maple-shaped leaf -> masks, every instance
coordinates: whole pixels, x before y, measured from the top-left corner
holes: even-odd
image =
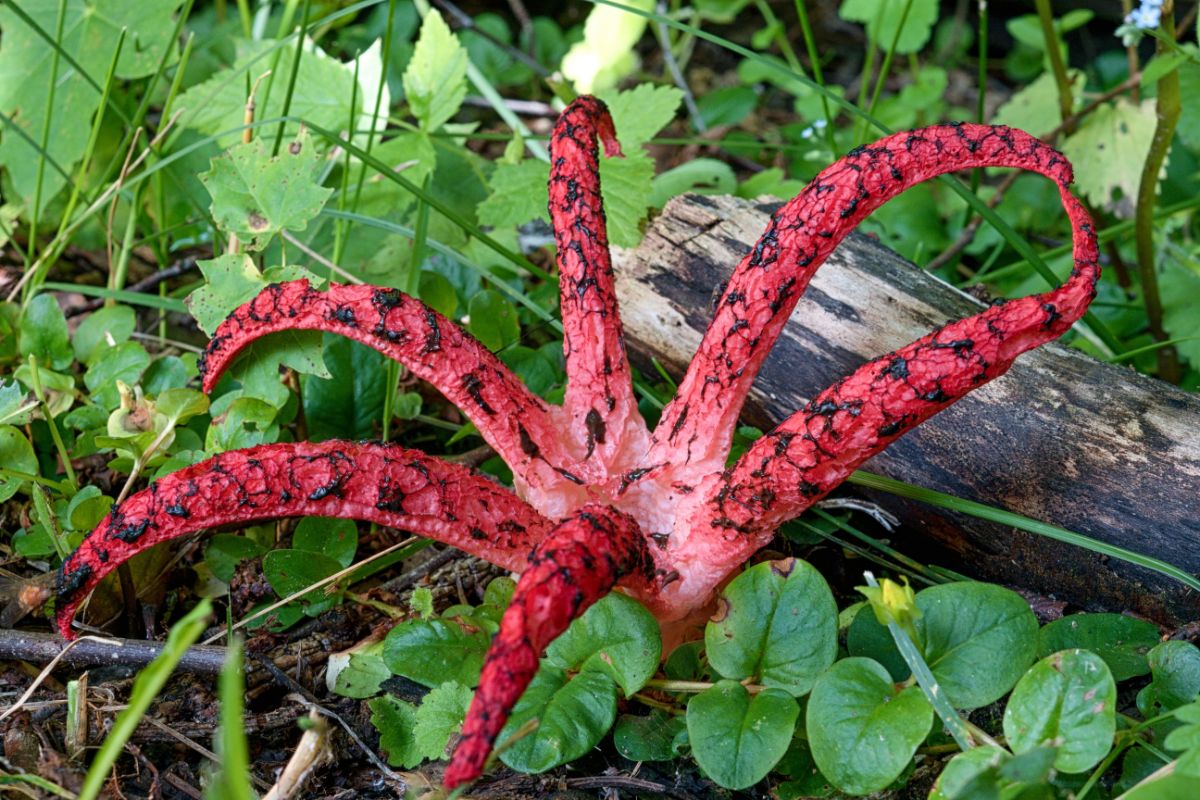
[[[436,131],[457,112],[466,94],[467,53],[436,10],[426,14],[411,60],[403,76],[405,94],[413,114],[421,122],[421,128],[426,131]]]
[[[1078,188],[1091,202],[1109,209],[1118,216],[1126,218],[1132,217],[1142,172],[1156,127],[1154,100],[1146,100],[1139,104],[1121,99],[1110,105],[1101,105],[1085,118],[1076,132],[1064,141],[1061,150],[1074,164],[1096,164],[1104,167],[1078,170],[1075,175]]]
[[[210,170],[199,177],[212,197],[211,211],[219,227],[237,236],[251,250],[261,250],[273,236],[283,230],[302,231],[319,212],[333,190],[321,186],[317,178],[317,167],[321,159],[307,132],[302,129],[296,139],[285,146],[278,156],[270,156],[267,141],[260,139],[233,147],[225,154],[212,160]]]

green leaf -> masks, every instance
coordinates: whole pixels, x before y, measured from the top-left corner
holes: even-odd
[[[301,231],[318,214],[333,190],[321,186],[317,176],[321,157],[306,130],[301,129],[299,135],[275,156],[270,155],[268,142],[263,137],[235,147],[212,161],[210,170],[199,177],[212,197],[211,211],[218,225],[226,232],[236,234],[244,245],[251,250],[261,250],[274,235],[283,230]]]
[[[1084,118],[1077,130],[1062,143],[1062,152],[1075,164],[1104,164],[1104,169],[1080,169],[1075,177],[1078,190],[1092,202],[1122,217],[1131,217],[1143,169],[1156,127],[1155,103],[1151,98],[1137,105],[1120,97],[1111,104],[1102,104]]]
[[[176,47],[171,40],[175,13],[183,0],[137,3],[126,0],[20,0],[20,8],[53,38],[56,33],[60,6],[65,10],[60,46],[98,83],[104,80],[122,28],[128,29],[116,70],[117,79],[136,79],[154,73],[167,48]],[[0,6],[0,29],[5,33],[0,53],[0,107],[35,143],[42,141],[55,49],[4,6]],[[54,102],[51,108],[47,152],[54,161],[67,171],[82,158],[88,142],[92,118],[100,103],[100,93],[73,67],[60,57],[55,81]],[[25,138],[5,130],[0,140],[0,159],[19,196],[32,200],[35,194],[41,157]],[[42,208],[66,185],[66,179],[49,165],[43,165]]]
[[[674,197],[685,192],[694,192],[702,194],[728,194],[734,192],[737,185],[736,177],[731,167],[724,162],[715,159],[699,158],[687,162],[658,175],[652,180],[652,192],[649,203],[659,209]]]
[[[327,333],[322,336],[324,360],[330,377],[324,379],[311,376],[304,376],[301,393],[310,441],[321,441],[334,438],[365,439],[378,437],[377,426],[381,418],[387,388],[386,362],[383,356],[364,345],[346,338]]]
[[[843,19],[864,24],[870,37],[878,47],[885,51],[890,50],[895,40],[895,53],[900,54],[916,53],[924,47],[938,18],[938,4],[936,0],[912,0],[903,28],[899,28],[907,3],[890,0],[843,0],[838,12]]]
[[[1060,652],[1042,659],[1023,676],[1013,691],[1004,713],[1003,727],[1009,746],[1018,754],[1046,745],[1058,745],[1058,752],[1053,764],[1059,771],[1072,774],[1086,771],[1101,761],[1112,746],[1115,724],[1116,687],[1111,673],[1101,657],[1087,651],[1075,649]]]
[[[1181,114],[1176,129],[1176,134],[1185,145],[1194,150],[1200,150],[1200,105],[1192,102],[1183,102],[1181,110]],[[1194,98],[1200,96],[1200,64],[1193,62],[1188,62],[1179,68],[1180,89],[1182,96],[1186,98]]]
[[[657,621],[640,603],[624,594],[614,591],[593,605],[547,648],[544,663],[564,671],[577,672],[599,671],[612,679],[628,697],[639,690],[656,673],[661,656],[661,635]]]
[[[109,511],[114,502],[113,498],[104,495],[99,488],[93,485],[84,487],[71,498],[67,506],[66,521],[69,528],[74,531],[81,532],[89,532],[94,529]]]
[[[1056,751],[1052,748],[1038,748],[1015,758],[1000,746],[977,746],[957,755],[946,765],[929,796],[929,800],[997,800],[1018,797],[1013,790],[1023,786],[1038,786],[1049,780],[1049,771]]]
[[[238,397],[230,403],[223,413],[216,415],[206,433],[205,450],[220,452],[254,446],[275,441],[280,433],[276,421],[277,409],[264,401],[250,397]]]
[[[426,15],[411,59],[403,77],[405,94],[413,114],[419,121],[423,130],[435,131],[456,114],[466,94],[467,53],[437,11],[431,10]]]
[[[420,764],[424,759],[415,743],[414,728],[416,723],[417,709],[411,704],[400,700],[390,695],[383,695],[367,702],[371,712],[371,721],[380,734],[380,746],[386,754],[390,765],[410,769]]]
[[[143,374],[142,383],[146,395],[156,395],[166,390],[185,387],[189,380],[197,375],[193,358],[190,368],[188,363],[179,357],[167,355],[155,359]]]
[[[906,681],[912,672],[900,653],[888,628],[878,622],[870,605],[864,605],[854,616],[846,635],[846,645],[848,653],[852,656],[863,657],[873,659],[885,667],[895,682]]]
[[[10,381],[0,381],[0,424],[13,424],[20,425],[29,422],[32,417],[32,411],[36,404],[36,400],[31,393],[24,390],[16,380]]]
[[[737,681],[723,680],[705,691],[692,697],[688,704],[686,716],[688,734],[694,757],[706,775],[724,788],[743,789],[755,784],[767,775],[788,749],[799,712],[799,706],[793,698],[780,690],[766,689],[753,696]]]
[[[231,312],[257,295],[268,283],[249,255],[242,253],[231,253],[207,260],[199,260],[197,264],[205,278],[205,284],[192,292],[186,302],[190,312],[204,332],[210,336]]]
[[[268,552],[263,558],[263,572],[272,588],[280,598],[286,597],[326,578],[340,571],[343,567],[339,562],[323,554],[297,549],[279,549]],[[295,601],[324,605],[331,599],[326,586],[312,590],[298,597]]]
[[[298,550],[322,554],[337,562],[343,567],[349,566],[353,561],[358,543],[358,531],[354,520],[326,518],[312,516],[301,519],[293,533],[293,547]]]
[[[780,688],[797,697],[807,694],[815,681],[835,660],[837,651],[837,613],[835,601],[826,582],[809,563],[797,559],[757,564],[739,575],[721,594],[716,617],[706,625],[705,640],[710,665],[724,677],[737,680],[751,679],[757,683]]]
[[[652,709],[648,715],[624,714],[617,720],[613,735],[614,744],[618,752],[629,761],[668,761],[679,755],[679,748],[686,735],[686,721],[683,716],[667,713],[659,709]]]
[[[758,102],[758,93],[748,86],[730,86],[707,92],[697,99],[697,105],[700,115],[706,126],[713,127],[739,124],[753,111]]]
[[[554,388],[562,384],[564,377],[557,363],[551,360],[544,351],[517,345],[506,348],[499,353],[501,359],[522,381],[535,394],[544,397]]]
[[[602,196],[606,213],[610,244],[623,247],[637,246],[641,239],[641,225],[650,202],[651,185],[655,169],[653,161],[643,153],[635,151],[629,152],[622,158],[601,157],[600,168]]]
[[[934,717],[932,708],[918,687],[912,685],[898,692],[885,668],[873,660],[853,657],[839,661],[817,680],[807,705],[806,726],[814,759],[823,774],[840,789],[853,794],[865,794],[884,789],[901,774],[929,732]]]
[[[426,620],[431,618],[434,614],[433,595],[431,590],[427,587],[415,587],[410,597],[410,606],[418,615],[420,619]],[[446,616],[455,616],[449,614]]]
[[[340,695],[357,699],[363,699],[372,697],[380,692],[382,683],[392,676],[381,656],[376,654],[355,653],[350,658],[346,667],[338,672],[333,690]]]
[[[205,562],[214,576],[226,583],[232,580],[237,566],[241,561],[258,557],[263,554],[264,548],[252,539],[245,536],[223,533],[218,533],[211,537],[206,544],[204,554]]]
[[[606,103],[614,122],[614,127],[623,151],[628,155],[639,152],[641,145],[652,138],[675,118],[683,97],[682,91],[674,87],[643,83],[624,91],[609,90],[599,93],[599,97]]]
[[[391,671],[433,689],[449,679],[465,686],[477,685],[484,657],[490,644],[490,635],[464,618],[404,621],[391,629],[385,640],[383,655],[384,660]]]
[[[532,220],[547,219],[549,164],[535,159],[528,159],[516,164],[498,164],[489,179],[489,195],[477,208],[479,223],[499,228],[507,228],[521,225]]]
[[[103,307],[89,314],[77,328],[71,340],[76,360],[85,364],[89,364],[102,348],[112,347],[128,340],[135,328],[136,316],[129,306],[117,305]]]
[[[444,315],[453,318],[458,306],[457,293],[452,283],[446,277],[434,272],[423,271],[420,275],[418,295],[420,299],[435,310]]]
[[[20,353],[26,358],[30,355],[35,355],[41,367],[59,370],[66,369],[72,362],[72,352],[68,339],[68,330],[65,317],[54,296],[50,294],[39,294],[31,300],[21,320],[18,333]]]
[[[129,341],[103,351],[93,362],[84,375],[85,386],[89,389],[94,402],[108,409],[115,409],[120,403],[120,396],[116,381],[121,381],[130,386],[137,384],[142,374],[150,364],[150,357],[143,346],[137,342]]]
[[[1149,673],[1151,669],[1146,656],[1160,640],[1158,628],[1152,623],[1119,614],[1074,614],[1050,623],[1038,632],[1038,656],[1043,657],[1059,651],[1074,648],[1089,650],[1103,659],[1118,682]]]
[[[923,615],[916,623],[924,644],[923,655],[946,696],[955,707],[967,709],[977,708],[994,702],[1009,691],[1035,657],[1037,638],[1037,621],[1027,602],[1014,592],[996,585],[973,582],[958,582],[926,588],[917,594],[917,605]]]
[[[286,94],[286,81],[291,72],[296,50],[293,42],[237,40],[239,54],[232,66],[219,71],[202,83],[189,88],[177,97],[174,108],[183,111],[179,124],[209,135],[224,134],[217,141],[223,149],[241,141],[241,133],[236,130],[244,124],[247,85],[271,68],[278,56],[277,69],[260,85],[256,100],[256,119],[267,120],[282,116]],[[350,118],[358,118],[363,95],[359,92],[355,107],[351,106],[353,91],[353,74],[313,45],[302,50],[289,108],[290,114],[326,129],[343,130]],[[298,124],[288,123],[285,135],[294,136],[298,131]],[[274,124],[268,134],[259,133],[254,137],[274,140]],[[268,52],[276,44],[278,49]]]
[[[576,759],[593,749],[612,726],[616,716],[617,687],[607,675],[597,671],[586,671],[570,679],[562,670],[546,665],[540,669],[516,705],[498,740],[502,745],[520,728],[533,719],[539,720],[536,730],[513,743],[500,754],[501,761],[518,772],[539,773]]]
[[[435,688],[426,695],[417,711],[413,732],[415,748],[427,759],[442,759],[451,737],[461,728],[474,693],[468,688],[451,680]]]
[[[1159,292],[1162,305],[1163,327],[1171,339],[1188,339],[1177,343],[1176,347],[1180,354],[1195,368],[1200,368],[1200,339],[1194,338],[1200,335],[1200,321],[1195,313],[1194,298],[1200,295],[1200,265],[1193,259],[1174,257],[1168,248],[1168,257],[1161,260],[1158,270]],[[1185,106],[1196,105],[1185,102]]]
[[[469,332],[478,339],[490,350],[494,352],[518,341],[520,337],[520,329],[517,311],[511,302],[498,292],[490,289],[482,289],[470,299],[469,310],[470,320],[468,326]]]
[[[0,464],[8,469],[33,475],[39,474],[39,466],[33,447],[20,429],[10,425],[0,425]],[[21,480],[7,478],[0,474],[0,503],[9,500],[25,484]]]
[[[1057,81],[1052,72],[1046,71],[1031,83],[1013,94],[997,111],[993,117],[992,124],[1005,125],[1023,130],[1037,136],[1043,135],[1054,129],[1062,122],[1062,118]],[[1082,93],[1087,80],[1085,74],[1080,70],[1070,70],[1073,107]]]
[[[1151,684],[1144,689],[1148,702],[1144,710],[1159,708],[1165,710],[1176,709],[1200,698],[1200,649],[1190,642],[1178,641],[1167,641],[1157,645],[1148,653],[1148,661],[1153,678]],[[1139,696],[1139,707],[1144,704]]]
[[[218,680],[219,696],[220,728],[215,744],[220,766],[216,778],[207,785],[205,797],[215,800],[250,800],[257,797],[250,788],[250,772],[248,748],[244,715],[244,698],[243,647],[240,638],[235,638],[229,648]]]
[[[776,167],[771,167],[753,175],[740,183],[736,191],[737,196],[752,200],[764,195],[787,199],[791,198],[798,194],[804,187],[804,182],[787,178],[783,170]]]

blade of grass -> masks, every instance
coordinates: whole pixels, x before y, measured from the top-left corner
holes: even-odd
[[[174,668],[188,647],[195,643],[206,626],[212,610],[210,599],[202,599],[193,610],[172,627],[161,654],[140,672],[133,685],[127,706],[117,717],[110,732],[106,736],[86,776],[78,800],[95,800],[99,798],[113,766],[151,704],[164,687]]]
[[[39,152],[48,151],[50,131],[54,115],[54,101],[57,89],[62,37],[67,9],[67,0],[60,0],[56,24],[55,42],[58,46],[54,48],[51,63],[49,82],[49,90],[46,94]],[[31,264],[35,259],[45,171],[46,165],[45,160],[39,159],[37,166],[33,203],[29,211],[30,223],[30,232],[27,244],[27,258]]]
[[[301,23],[294,56],[285,92],[284,103],[282,109],[282,116],[286,118],[289,114],[294,94],[299,67],[303,53],[303,48],[308,29],[310,18],[311,0],[304,0],[301,15]],[[277,157],[282,146],[285,124],[281,121],[276,133],[271,155]]]
[[[234,637],[228,647],[226,659],[218,680],[218,696],[220,708],[220,729],[215,749],[221,760],[217,778],[209,785],[205,796],[220,800],[251,800],[254,796],[248,781],[250,770],[247,739],[244,722],[243,646],[240,637]]]
[[[1167,562],[1147,556],[1071,531],[1008,511],[883,476],[856,470],[847,481],[852,484],[885,492],[1015,528],[1076,546],[1157,572],[1171,578],[1196,591],[1200,591],[1200,579]]]
[[[825,88],[819,52],[817,50],[806,7],[804,0],[795,0],[795,5],[812,71],[816,84],[823,89]],[[827,90],[820,95],[825,122],[824,130],[828,147],[831,154],[836,153],[837,148],[833,130],[834,117],[830,110]]]
[[[182,301],[175,299],[111,288],[61,282],[46,281],[41,284],[39,290],[69,292],[107,300],[111,299],[125,304],[145,307],[186,314],[188,309]]]

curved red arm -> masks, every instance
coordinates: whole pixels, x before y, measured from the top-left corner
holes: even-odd
[[[270,285],[252,300],[235,310],[218,328],[199,362],[203,389],[209,393],[240,351],[263,335],[290,330],[319,330],[347,336],[405,365],[417,376],[431,383],[466,414],[485,439],[512,468],[515,474],[532,486],[541,487],[563,482],[559,471],[572,460],[563,452],[550,408],[522,384],[499,359],[457,325],[418,300],[397,290],[365,285],[330,284],[328,291],[316,291],[306,279]]]
[[[1094,295],[1099,273],[1097,241],[1092,222],[1082,204],[1060,183],[1063,202],[1073,226],[1075,266],[1068,280],[1054,291],[997,304],[972,317],[955,321],[903,348],[868,363],[824,391],[755,444],[724,477],[711,499],[712,524],[722,542],[721,558],[737,563],[768,540],[777,525],[798,515],[847,478],[852,471],[903,434],[983,384],[1005,373],[1020,354],[1061,336],[1083,315]]]
[[[556,527],[529,557],[529,567],[521,578],[485,661],[479,686],[464,722],[463,733],[443,780],[448,789],[477,778],[481,774],[487,758],[512,709],[536,673],[542,652],[569,624],[619,583],[645,591],[658,579],[654,560],[636,520],[607,506],[589,505]]]
[[[57,589],[56,622],[64,638],[73,638],[71,623],[78,606],[105,576],[135,554],[157,543],[206,529],[308,515],[365,520],[406,530],[441,541],[514,571],[525,569],[528,551],[550,531],[552,524],[506,488],[473,471],[400,446],[330,440],[322,443],[272,444],[228,452],[165,476],[115,507],[60,568]]]
[[[1070,164],[1060,153],[1025,132],[1001,126],[952,124],[895,134],[857,149],[823,171],[793,199],[774,213],[767,229],[736,269],[674,399],[666,408],[653,435],[655,442],[649,462],[660,463],[674,451],[678,460],[708,465],[707,471],[720,471],[728,452],[734,426],[753,381],[814,272],[846,235],[879,206],[916,184],[941,174],[971,168],[999,166],[1027,169],[1051,177],[1063,192],[1072,179]]]
[[[565,407],[571,419],[572,440],[583,443],[582,459],[595,462],[595,474],[606,475],[621,469],[615,465],[622,445],[629,447],[634,436],[644,441],[647,431],[637,408],[618,309],[600,185],[597,139],[602,143],[608,156],[621,155],[610,115],[602,100],[583,95],[570,104],[558,119],[550,143],[552,164],[549,185],[549,210],[555,233],[567,379]]]

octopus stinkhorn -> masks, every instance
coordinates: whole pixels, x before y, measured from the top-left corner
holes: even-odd
[[[368,520],[429,536],[522,574],[494,642],[444,782],[450,788],[478,777],[511,708],[533,677],[541,651],[590,605],[616,587],[639,599],[664,622],[678,620],[708,603],[717,587],[772,537],[777,525],[797,516],[906,431],[1007,370],[1019,354],[1062,335],[1086,311],[1099,274],[1096,238],[1089,215],[1069,190],[1071,166],[1061,154],[1025,132],[1000,126],[952,124],[899,133],[855,150],[820,173],[799,195],[773,213],[769,226],[734,271],[696,355],[656,428],[650,431],[637,410],[617,305],[600,190],[598,142],[610,156],[620,153],[610,115],[602,102],[586,95],[567,106],[553,131],[549,202],[557,246],[567,385],[564,404],[553,407],[534,395],[481,343],[420,301],[393,289],[332,284],[321,292],[304,280],[273,285],[229,316],[213,337],[202,362],[203,389],[210,390],[243,347],[269,333],[302,328],[348,335],[399,361],[458,405],[514,473],[515,494],[465,468],[387,443],[280,443],[224,453],[165,477],[115,508],[61,566],[56,623],[68,639],[75,610],[102,578],[135,553],[156,543],[204,529],[307,514]],[[1024,168],[1055,181],[1074,231],[1074,270],[1062,286],[1048,293],[997,304],[864,365],[826,390],[755,443],[732,467],[726,468],[732,433],[751,384],[814,272],[848,232],[883,203],[919,182],[945,172],[992,166]]]

